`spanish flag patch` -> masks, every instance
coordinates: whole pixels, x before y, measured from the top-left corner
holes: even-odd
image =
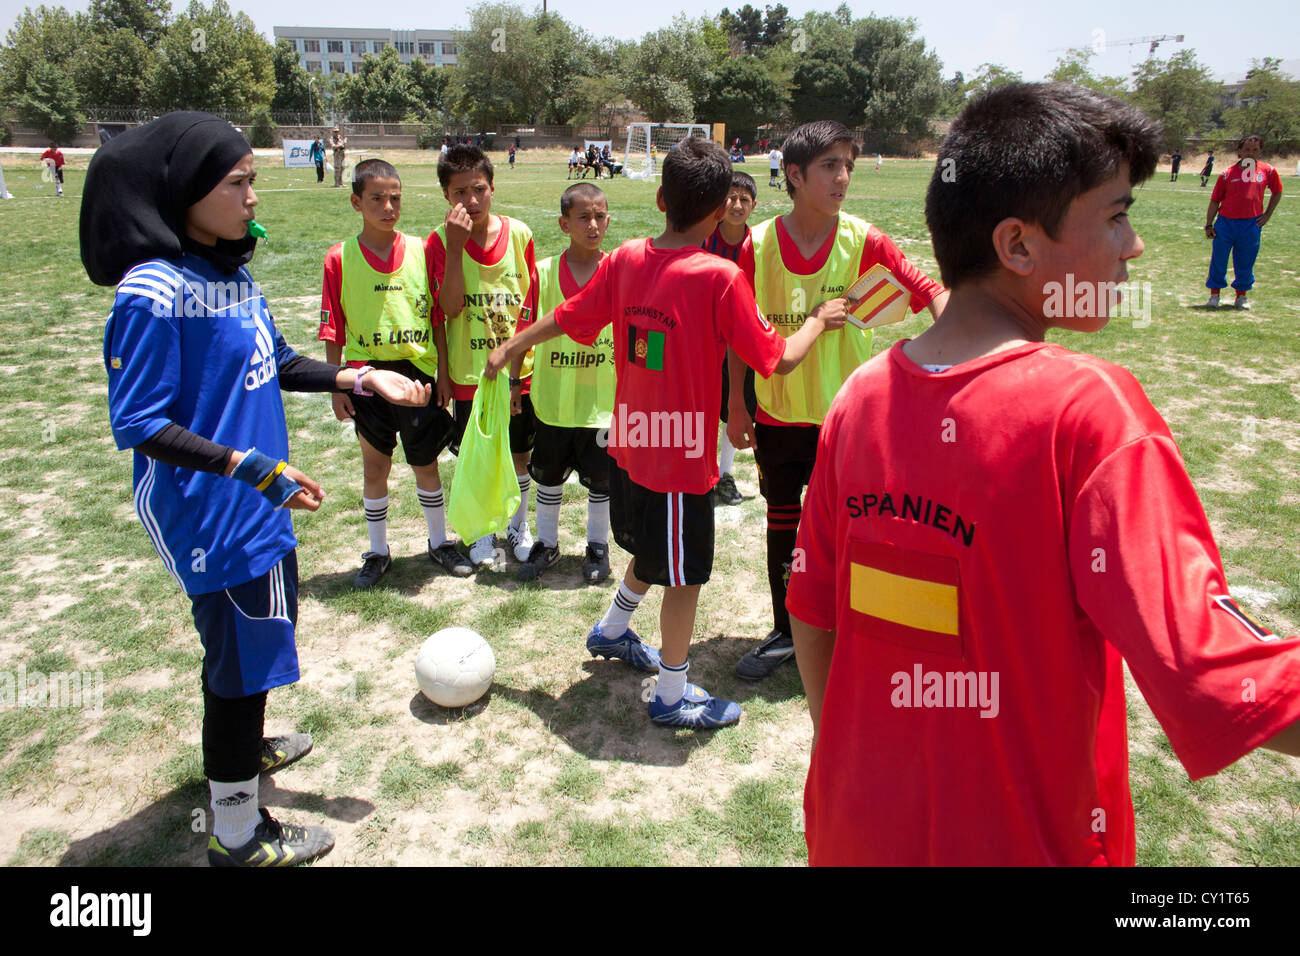
[[[849,312],[850,320],[860,328],[866,329],[901,321],[906,318],[910,295],[884,265],[877,264],[861,276],[845,293],[850,302]]]
[[[959,566],[955,558],[913,551],[889,545],[850,540],[849,567],[850,606],[856,629],[863,633],[910,648],[957,657],[964,657],[960,627]]]

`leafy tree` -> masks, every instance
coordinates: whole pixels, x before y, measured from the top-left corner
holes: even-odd
[[[723,8],[718,18],[719,24],[737,48],[737,52],[753,52],[761,46],[763,41],[763,14],[750,4],[746,4],[733,14],[727,8]]]
[[[1194,50],[1189,49],[1178,52],[1167,60],[1148,58],[1133,71],[1135,86],[1131,99],[1134,103],[1164,125],[1163,146],[1168,151],[1180,150],[1189,136],[1202,130],[1207,126],[1212,108],[1217,98],[1219,86],[1211,77],[1208,69],[1197,61]]]
[[[763,47],[770,47],[776,44],[782,37],[790,20],[788,9],[782,4],[778,3],[775,7],[765,7],[762,43]]]
[[[853,46],[852,58],[855,68],[850,74],[858,91],[863,124],[869,129],[887,133],[903,131],[914,137],[926,134],[930,117],[934,114],[942,96],[939,59],[935,54],[927,51],[924,39],[916,36],[916,21],[911,19],[869,17],[855,24],[856,39]]]
[[[389,118],[405,118],[422,113],[422,103],[410,69],[403,64],[395,48],[388,45],[380,55],[366,54],[359,71],[344,82],[337,104],[355,121],[379,115]]]
[[[149,99],[154,108],[160,111],[186,109],[249,111],[272,100],[275,94],[272,49],[246,13],[234,14],[224,0],[213,0],[210,8],[205,8],[200,0],[192,0],[186,10],[172,21],[158,47],[158,65]]]
[[[55,73],[66,72],[84,44],[87,30],[84,19],[58,7],[41,6],[35,9],[26,8],[8,32],[5,45],[0,51],[0,100],[12,104],[17,97],[38,95],[52,83],[59,88],[65,88],[64,80],[55,78]],[[36,67],[49,67],[41,70],[36,86],[29,85],[29,79]]]
[[[759,124],[776,118],[785,105],[785,95],[758,60],[752,57],[738,57],[724,61],[715,76],[710,94],[697,105],[696,114],[701,120],[726,123],[729,137],[738,136],[747,141],[754,138]]]
[[[1238,99],[1243,104],[1232,118],[1232,125],[1242,136],[1257,133],[1264,137],[1265,149],[1272,155],[1288,153],[1300,147],[1300,84],[1281,72],[1279,59],[1266,58],[1262,61],[1255,60]]]
[[[1088,47],[1068,49],[1063,56],[1059,57],[1053,70],[1047,75],[1047,79],[1071,84],[1121,98],[1127,95],[1124,78],[1095,75],[1090,68],[1090,61],[1095,54],[1094,50]]]
[[[110,31],[92,33],[74,62],[73,73],[81,101],[88,106],[133,108],[144,102],[151,87],[156,59],[145,40],[129,28],[117,28]]]
[[[92,0],[88,14],[90,29],[96,33],[110,34],[118,30],[126,30],[142,41],[146,47],[153,49],[163,37],[171,12],[169,0]]]
[[[415,92],[423,108],[426,113],[444,116],[448,111],[449,74],[456,68],[431,66],[417,58],[410,63],[411,78]]]
[[[1023,78],[1019,72],[1012,71],[1000,65],[987,62],[980,65],[975,76],[966,85],[966,95],[968,99],[988,91],[998,86],[1014,82],[1021,82]]]
[[[850,126],[856,126],[861,114],[849,75],[847,62],[822,52],[808,54],[794,71],[793,81],[794,89],[791,100],[791,111],[794,122],[801,123],[819,119],[835,120]]]
[[[710,92],[714,69],[719,63],[723,52],[710,43],[702,23],[679,15],[669,27],[646,34],[623,66],[626,92],[630,99],[644,111],[652,121],[689,122],[694,118],[695,104]]]
[[[85,116],[80,112],[76,87],[69,70],[62,66],[49,62],[36,64],[27,72],[25,89],[13,99],[13,105],[21,120],[26,124],[35,128],[51,140],[67,142],[75,137],[85,122]]]
[[[470,25],[468,30],[456,32],[459,78],[462,89],[460,108],[476,125],[482,127],[523,119],[535,122],[537,115],[545,105],[546,92],[540,78],[538,66],[541,57],[536,18],[514,5],[506,3],[483,3],[470,10]]]
[[[272,51],[272,62],[275,85],[275,93],[270,105],[271,111],[284,112],[299,112],[322,117],[322,101],[309,73],[301,67],[297,53],[287,39],[280,39]]]

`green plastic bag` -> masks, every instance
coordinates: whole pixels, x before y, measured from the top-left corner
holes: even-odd
[[[510,392],[507,375],[499,374],[493,379],[481,378],[474,398],[468,423],[462,438],[447,509],[447,521],[468,545],[489,534],[503,532],[522,499],[509,446]]]

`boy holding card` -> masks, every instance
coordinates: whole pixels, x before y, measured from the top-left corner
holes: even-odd
[[[909,295],[913,313],[927,307],[937,319],[948,296],[941,286],[914,268],[891,240],[868,222],[841,212],[858,152],[849,129],[834,121],[818,121],[797,127],[784,143],[786,187],[795,207],[788,215],[767,220],[754,229],[752,279],[759,307],[783,336],[799,330],[813,306],[846,293],[862,275],[881,265]],[[761,680],[794,654],[785,599],[800,517],[802,489],[812,472],[821,421],[844,380],[872,354],[872,332],[851,326],[818,339],[805,362],[793,372],[756,383],[758,406],[756,425],[747,410],[741,388],[745,368],[731,358],[728,435],[735,448],[753,447],[759,470],[761,492],[767,503],[767,560],[774,626],[766,639],[737,662],[736,673],[744,679]]]
[[[1213,775],[1258,746],[1300,755],[1300,638],[1278,638],[1253,621],[1232,601],[1211,530],[1168,427],[1131,374],[1115,365],[1044,342],[1049,327],[1098,332],[1108,317],[1061,315],[1045,308],[1050,289],[1069,275],[1077,287],[1115,288],[1144,247],[1127,217],[1136,186],[1152,176],[1159,153],[1159,126],[1122,101],[1066,84],[1009,84],[972,101],[953,124],[929,187],[925,213],[950,302],[933,327],[871,360],[846,382],[826,417],[797,546],[807,561],[792,577],[789,596],[800,670],[814,724],[814,746],[804,799],[810,863],[835,865],[1134,865],[1136,849],[1129,781],[1123,658],[1190,777]]]

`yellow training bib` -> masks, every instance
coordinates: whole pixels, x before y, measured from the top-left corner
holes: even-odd
[[[612,325],[606,327],[592,346],[582,346],[564,334],[536,346],[532,369],[531,398],[538,419],[550,425],[560,427],[604,428],[610,425],[614,401],[615,378]],[[539,291],[538,318],[551,313],[564,299],[560,280],[561,256],[555,256],[538,263]]]

